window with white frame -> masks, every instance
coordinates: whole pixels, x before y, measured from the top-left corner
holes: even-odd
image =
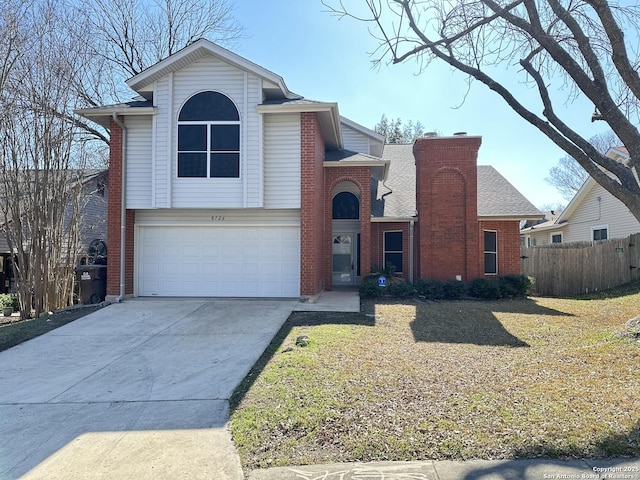
[[[556,244],[562,243],[563,241],[563,236],[562,232],[557,232],[559,233],[552,233],[551,236],[551,243]]]
[[[498,271],[497,250],[497,231],[492,231],[484,230],[484,275],[497,275]]]
[[[240,178],[240,120],[238,111],[235,105],[228,97],[221,93],[213,91],[205,91],[192,96],[181,108],[178,119],[178,166],[177,171],[178,177],[189,178]]]
[[[386,231],[384,234],[384,265],[391,264],[395,267],[395,273],[403,273],[403,231]]]
[[[592,234],[592,240],[595,241],[605,240],[609,238],[608,230],[608,226],[597,226],[591,228]]]

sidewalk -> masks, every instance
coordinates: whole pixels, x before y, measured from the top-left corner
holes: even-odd
[[[627,459],[595,460],[576,460],[568,461],[548,459],[488,461],[439,461],[350,463],[264,469],[248,472],[246,480],[471,480],[529,480],[590,479],[615,479],[640,480],[640,458]]]

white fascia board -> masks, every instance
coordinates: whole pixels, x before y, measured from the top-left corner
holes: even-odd
[[[343,116],[340,116],[340,121],[351,128],[367,136],[383,143],[385,142],[385,136],[380,134],[349,119]]]
[[[154,80],[157,75],[164,76],[165,71],[171,70],[172,66],[199,50],[200,50],[224,62],[262,78],[278,86],[281,90],[285,97],[290,99],[301,98],[301,96],[289,91],[282,77],[206,39],[200,39],[181,50],[153,65],[137,75],[126,80],[126,84],[134,90]]]
[[[539,220],[544,217],[541,215],[536,216],[534,215],[507,215],[503,216],[495,215],[487,215],[485,216],[478,216],[478,221],[511,221],[534,220]]]
[[[371,223],[404,223],[404,222],[408,223],[412,221],[416,221],[419,219],[416,217],[371,217]]]
[[[337,103],[324,102],[322,103],[310,103],[306,104],[296,103],[272,104],[265,105],[263,104],[257,105],[256,108],[259,113],[292,113],[315,112],[330,112],[334,109],[337,110]]]
[[[571,215],[584,199],[592,188],[596,185],[596,181],[592,177],[588,177],[587,179],[574,196],[571,200],[567,206],[560,214],[557,219],[557,223],[560,223],[562,221],[567,221]]]
[[[151,116],[157,113],[157,107],[138,107],[114,106],[112,107],[102,107],[86,109],[79,109],[74,111],[74,113],[100,125],[109,129],[110,121],[114,113],[119,116]]]

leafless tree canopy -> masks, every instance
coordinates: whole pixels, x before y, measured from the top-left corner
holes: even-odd
[[[556,188],[566,200],[570,201],[582,186],[589,176],[576,160],[569,156],[565,156],[558,161],[558,164],[550,169],[549,174],[545,181]],[[619,141],[612,131],[591,137],[589,141],[596,149],[602,153],[606,153],[611,147],[619,146]]]
[[[640,134],[636,127],[639,119],[640,79],[638,72],[638,24],[640,13],[636,4],[626,5],[597,0],[473,0],[469,1],[429,0],[363,0],[358,8],[340,0],[322,0],[332,12],[369,23],[371,32],[380,42],[375,58],[379,61],[389,59],[393,64],[415,58],[424,70],[433,59],[443,61],[494,91],[519,115],[543,133],[579,163],[594,179],[626,205],[640,221],[640,187],[636,173],[640,156]],[[563,121],[565,103],[580,97],[588,99],[594,106],[594,119],[604,120],[627,149],[631,157],[628,164],[618,163],[605,156],[578,132],[580,126]],[[530,100],[532,90],[519,87],[518,81],[538,92],[535,101]],[[502,81],[506,69],[509,73],[509,82]]]
[[[74,270],[80,246],[80,232],[87,227],[81,224],[80,211],[83,171],[86,166],[95,166],[95,158],[102,158],[109,141],[109,133],[73,114],[75,109],[127,101],[131,95],[123,81],[202,36],[229,46],[242,32],[233,19],[231,1],[223,0],[98,0],[88,2],[61,0],[1,0],[0,17],[0,226],[14,254],[14,267],[23,316],[63,307],[73,301]]]

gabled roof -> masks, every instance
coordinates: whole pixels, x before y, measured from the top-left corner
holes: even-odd
[[[146,97],[153,89],[153,82],[173,72],[178,71],[206,56],[211,56],[240,69],[249,72],[265,81],[263,89],[267,98],[286,98],[291,99],[300,98],[300,96],[290,91],[287,87],[282,77],[206,39],[199,39],[126,81],[129,87]]]
[[[519,219],[539,219],[544,215],[506,179],[493,167],[488,165],[481,165],[477,167],[478,183],[478,196],[477,200],[478,216],[485,219],[504,219],[508,218]]]
[[[556,220],[555,224],[566,223],[577,208],[582,202],[597,183],[591,176],[589,176]],[[612,147],[605,153],[608,157],[623,163],[627,160],[629,156],[625,147],[621,146],[619,147]]]
[[[389,161],[389,173],[386,182],[378,182],[372,186],[372,216],[382,218],[410,218],[416,216],[416,176],[415,161],[412,144],[386,144],[382,158]],[[511,184],[494,167],[481,165],[477,167],[478,195],[477,201],[478,217],[483,220],[512,220],[539,219],[544,215],[534,206]]]

